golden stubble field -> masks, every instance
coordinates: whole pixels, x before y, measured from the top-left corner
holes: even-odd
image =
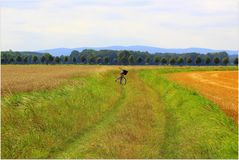
[[[191,72],[168,74],[169,79],[173,80],[180,84],[182,84],[190,88],[192,88],[200,92],[201,94],[209,99],[221,107],[222,110],[229,116],[233,118],[236,123],[238,120],[238,71],[207,71],[203,72]]]

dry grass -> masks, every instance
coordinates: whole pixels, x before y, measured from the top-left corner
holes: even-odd
[[[93,65],[95,66],[87,65],[58,65],[2,65],[1,68],[1,95],[11,94],[17,92],[25,92],[34,91],[53,88],[64,82],[66,82],[69,78],[74,77],[80,77],[88,75],[94,73],[98,73],[108,71],[113,69],[118,70],[120,66],[101,66]],[[124,66],[124,68],[131,70],[150,69],[154,69],[160,66]]]
[[[102,66],[87,66],[65,65],[47,65],[49,66],[43,65],[5,65],[1,66],[1,83],[2,83],[1,87],[1,91],[2,95],[9,94],[16,92],[26,92],[44,89],[47,89],[55,87],[68,79],[72,77],[88,75],[89,74],[97,72],[103,72],[112,69],[112,67]]]
[[[209,71],[205,72],[197,72],[179,73],[169,74],[168,76],[170,79],[175,81],[188,87],[192,87],[197,90],[203,95],[211,100],[215,103],[219,105],[226,114],[234,119],[235,122],[237,122],[238,112],[238,71]]]

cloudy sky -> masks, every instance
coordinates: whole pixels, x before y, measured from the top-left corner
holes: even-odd
[[[10,49],[17,50],[36,50],[63,47],[69,48],[80,47],[95,47],[115,45],[146,45],[165,48],[176,48],[199,47],[218,49],[238,49],[239,39],[239,0],[114,0],[19,0],[0,0],[1,10],[1,49],[6,50]]]

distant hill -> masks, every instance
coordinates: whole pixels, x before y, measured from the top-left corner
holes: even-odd
[[[47,52],[55,56],[66,55],[70,55],[70,53],[74,50],[81,51],[85,49],[104,50],[123,50],[142,51],[147,51],[150,53],[159,53],[157,52],[164,53],[187,53],[194,52],[201,53],[205,54],[209,52],[216,52],[225,51],[230,55],[237,55],[238,53],[238,51],[234,50],[219,50],[204,48],[164,48],[155,47],[147,46],[135,45],[133,46],[117,46],[99,47],[89,47],[71,48],[60,48],[41,50],[35,52],[38,52],[43,53]]]
[[[49,49],[36,51],[36,52],[45,53],[49,53],[53,55],[54,56],[69,55],[70,55],[70,53],[75,49],[63,48],[56,48],[54,49]]]

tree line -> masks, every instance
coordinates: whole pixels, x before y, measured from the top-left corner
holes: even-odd
[[[182,54],[170,53],[159,53],[151,54],[147,52],[134,51],[122,50],[124,51],[108,50],[99,50],[99,51],[88,49],[86,49],[80,52],[75,50],[71,52],[70,56],[53,56],[48,53],[24,52],[15,52],[10,50],[1,52],[1,64],[82,64],[117,65],[238,65],[238,57],[230,58],[226,52],[219,52],[203,54],[197,53],[186,53]]]

